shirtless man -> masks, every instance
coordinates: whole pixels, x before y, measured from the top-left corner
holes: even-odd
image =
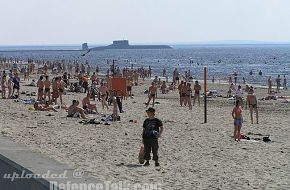
[[[49,102],[51,99],[50,89],[51,83],[49,79],[49,76],[45,76],[46,80],[44,82],[44,88],[45,86],[44,93],[44,99],[46,100],[47,95],[48,97]]]
[[[105,105],[108,110],[109,108],[107,104],[106,99],[106,98],[109,94],[109,91],[107,86],[105,86],[102,82],[101,85],[99,89],[102,103],[102,108],[103,110]]]
[[[146,102],[146,107],[148,107],[151,100],[152,98],[153,100],[153,105],[152,105],[154,108],[155,98],[157,98],[157,87],[155,83],[153,81],[152,84],[149,88],[148,95],[148,99],[149,97],[147,104]]]
[[[66,83],[64,81],[60,76],[59,78],[59,95],[61,104],[62,106],[63,102],[62,95],[63,95]]]
[[[89,93],[87,93],[87,96],[82,100],[82,104],[84,109],[88,108],[89,110],[93,110],[97,112],[98,113],[97,109],[96,104],[91,104],[90,102],[90,98],[91,94]]]
[[[182,107],[185,100],[186,96],[186,87],[184,82],[182,80],[180,84],[178,87],[180,98],[180,104]]]
[[[186,88],[186,92],[185,107],[188,102],[189,110],[192,110],[192,106],[191,99],[192,93],[191,84],[189,83],[188,82]]]
[[[67,112],[68,110],[68,115],[69,117],[73,117],[75,115],[73,114],[79,113],[82,119],[87,119],[86,115],[85,117],[84,109],[83,109],[79,107],[78,108],[79,102],[78,100],[73,100],[72,103],[72,105],[68,107]]]
[[[247,102],[249,106],[250,111],[251,123],[252,125],[253,123],[253,110],[255,111],[256,115],[256,122],[258,125],[258,116],[257,103],[257,99],[255,93],[254,95],[254,90],[251,88],[249,91],[248,95],[247,96]]]
[[[38,101],[42,101],[43,100],[44,88],[43,76],[40,76],[39,80],[37,82],[38,91],[38,95],[37,99]]]
[[[97,77],[95,72],[94,71],[92,77],[91,75],[91,79],[92,85],[97,79]]]
[[[194,95],[193,106],[194,106],[196,98],[198,99],[199,107],[200,105],[200,95],[201,87],[198,81],[195,81],[194,90]]]
[[[57,77],[53,80],[52,85],[52,91],[53,89],[52,96],[52,101],[56,103],[54,104],[57,104],[57,99],[59,96],[59,78]]]

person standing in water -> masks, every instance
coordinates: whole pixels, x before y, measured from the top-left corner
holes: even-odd
[[[287,88],[287,79],[285,75],[284,74],[283,81],[283,89],[286,90]]]
[[[242,125],[243,120],[242,115],[242,110],[240,100],[238,100],[237,99],[236,104],[232,112],[232,116],[234,120],[234,137],[235,141],[240,141],[240,132]]]

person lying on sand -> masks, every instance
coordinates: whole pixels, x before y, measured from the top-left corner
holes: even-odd
[[[97,109],[96,104],[91,104],[90,101],[91,93],[87,93],[87,96],[82,100],[82,104],[84,109],[87,108],[90,110],[96,111],[98,113]]]
[[[72,105],[68,107],[67,112],[68,110],[68,117],[74,117],[76,113],[77,114],[79,114],[80,115],[82,119],[87,119],[86,115],[85,117],[84,109],[81,108],[77,105],[79,105],[79,101],[77,100],[73,100],[72,103]]]
[[[37,111],[52,111],[57,112],[57,111],[54,107],[50,106],[42,106],[38,101],[34,103],[34,109]]]

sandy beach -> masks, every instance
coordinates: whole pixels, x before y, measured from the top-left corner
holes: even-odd
[[[81,123],[82,119],[68,118],[64,109],[57,112],[40,112],[28,110],[34,105],[25,105],[21,101],[17,102],[11,99],[0,99],[0,125],[1,135],[9,136],[16,142],[24,144],[34,151],[38,151],[58,161],[83,170],[90,175],[100,180],[116,182],[121,181],[128,181],[132,183],[160,183],[162,189],[273,189],[290,189],[290,127],[289,123],[290,105],[280,100],[267,100],[258,102],[259,112],[259,124],[250,124],[249,109],[244,110],[244,123],[241,131],[252,139],[270,135],[271,142],[267,143],[260,140],[254,140],[235,142],[231,137],[233,133],[233,120],[230,115],[235,103],[221,96],[208,101],[208,122],[204,124],[204,115],[203,102],[200,107],[196,104],[191,111],[179,105],[179,96],[177,90],[166,94],[159,93],[157,101],[161,104],[155,104],[156,116],[163,121],[165,130],[159,142],[160,169],[151,164],[149,167],[144,167],[138,163],[138,154],[142,139],[142,124],[146,116],[144,103],[147,99],[147,95],[143,93],[149,86],[151,80],[147,79],[145,83],[133,88],[134,97],[123,101],[124,113],[120,113],[121,121],[111,123],[111,125],[97,125],[91,124],[85,125]],[[208,90],[218,90],[225,97],[229,85],[209,83]],[[84,93],[69,93],[63,97],[66,105],[70,105],[72,99],[81,99],[85,97]],[[267,96],[267,89],[257,87],[256,92],[258,99]],[[102,110],[101,103],[97,101],[97,110],[103,114],[112,114],[112,107],[108,110]],[[21,91],[37,92],[37,88],[25,86],[22,81]],[[101,119],[101,115],[90,115],[91,118]],[[279,95],[289,95],[290,91],[283,91]],[[21,99],[29,99],[29,96],[22,95]],[[129,122],[129,120],[137,120],[137,122]]]

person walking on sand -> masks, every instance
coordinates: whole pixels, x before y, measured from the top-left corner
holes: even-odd
[[[178,89],[180,97],[180,106],[184,106],[183,105],[185,101],[186,95],[186,89],[185,82],[181,81],[182,82],[178,85]]]
[[[271,76],[269,76],[268,81],[268,94],[271,94],[272,92],[272,84],[273,86]]]
[[[7,83],[8,93],[8,98],[9,100],[12,96],[12,83],[13,85],[12,79],[14,78],[10,77],[9,78]]]
[[[188,82],[186,88],[186,92],[185,107],[188,102],[189,111],[190,110],[192,110],[192,104],[191,99],[192,93],[191,84],[189,83]]]
[[[8,85],[7,82],[6,74],[5,73],[2,75],[1,82],[2,96],[3,99],[6,99],[6,89]]]
[[[101,83],[101,85],[99,89],[101,98],[102,106],[102,108],[103,110],[105,105],[107,109],[109,109],[108,105],[106,101],[106,97],[109,95],[109,91],[107,86],[104,85],[104,83]]]
[[[249,105],[250,113],[251,120],[251,124],[253,124],[253,111],[255,111],[256,115],[256,122],[258,125],[258,116],[257,103],[257,99],[255,93],[254,95],[254,91],[252,87],[249,91],[249,92],[247,96],[247,104]]]
[[[17,95],[18,99],[20,95],[19,89],[20,91],[20,78],[17,73],[15,73],[13,79],[12,78],[13,87],[12,96],[14,94],[15,90],[17,91]]]
[[[199,107],[200,105],[200,95],[201,87],[198,81],[195,81],[194,90],[195,94],[194,92],[193,107],[195,104],[196,99],[198,99]]]
[[[154,82],[150,83],[153,84],[149,87],[148,94],[148,102],[146,103],[146,107],[148,107],[151,100],[152,99],[153,99],[153,103],[152,105],[154,108],[155,98],[157,98],[157,87],[155,83]]]
[[[162,121],[155,117],[155,109],[150,107],[146,111],[148,117],[143,123],[143,128],[142,137],[144,146],[144,150],[145,154],[144,153],[144,158],[146,161],[144,165],[144,166],[148,166],[150,165],[149,161],[151,158],[150,154],[152,150],[153,156],[153,160],[155,161],[155,165],[156,167],[160,166],[158,158],[158,149],[159,147],[158,142],[158,138],[160,138],[164,130]]]
[[[232,116],[234,120],[234,137],[235,141],[240,141],[240,132],[242,125],[243,120],[242,115],[242,109],[240,103],[240,101],[238,100],[236,100],[236,104],[232,112]]]
[[[278,94],[280,91],[281,83],[281,79],[279,74],[277,78],[276,79],[276,83],[277,87],[278,88],[276,89]]]

